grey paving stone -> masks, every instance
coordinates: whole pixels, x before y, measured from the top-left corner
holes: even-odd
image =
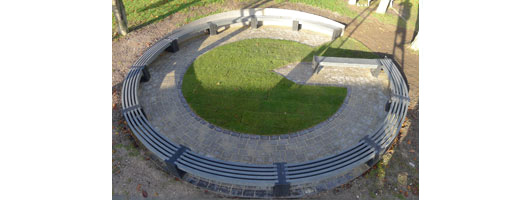
[[[253,163],[294,162],[302,162],[336,153],[350,147],[366,134],[374,130],[385,115],[384,106],[389,97],[385,77],[373,78],[368,71],[351,69],[343,72],[349,74],[348,78],[341,78],[333,74],[337,70],[332,67],[324,68],[318,75],[330,80],[334,78],[340,82],[339,86],[348,88],[348,95],[345,100],[345,104],[339,109],[334,118],[330,118],[326,123],[319,124],[312,128],[300,131],[294,134],[269,136],[260,136],[237,133],[219,128],[196,116],[183,97],[180,87],[184,73],[192,62],[200,55],[218,46],[240,40],[252,38],[269,38],[294,40],[308,45],[317,46],[326,42],[328,38],[305,32],[295,32],[278,30],[274,28],[269,29],[265,28],[249,29],[217,42],[222,38],[234,32],[231,28],[215,36],[207,37],[200,37],[195,40],[181,44],[179,52],[172,54],[164,53],[148,67],[151,77],[150,81],[142,83],[139,90],[139,100],[144,109],[151,124],[160,132],[176,143],[184,144],[197,153],[230,161],[237,161]],[[296,69],[304,70],[305,63],[295,65],[277,69],[285,72]]]

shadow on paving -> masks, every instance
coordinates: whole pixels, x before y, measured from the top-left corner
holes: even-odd
[[[196,76],[195,70],[193,62],[184,76],[183,93],[190,105],[197,114],[206,120],[218,126],[228,129],[241,132],[247,132],[241,127],[254,127],[252,133],[270,134],[276,130],[286,130],[287,132],[278,132],[275,134],[293,132],[311,127],[303,126],[292,126],[301,122],[292,120],[307,120],[313,126],[327,119],[336,112],[342,103],[342,99],[332,113],[323,113],[326,117],[316,116],[305,116],[300,118],[296,116],[305,114],[293,111],[293,106],[281,106],[281,108],[271,108],[271,113],[260,113],[266,115],[268,114],[276,116],[276,119],[271,121],[262,121],[257,124],[247,124],[247,122],[260,121],[255,119],[259,118],[257,109],[271,107],[268,103],[280,94],[286,95],[290,98],[289,94],[284,93],[287,89],[294,88],[293,92],[295,92],[297,86],[301,86],[283,77],[278,81],[276,85],[267,89],[263,89],[244,87],[245,88],[211,87],[204,87],[200,80]],[[336,40],[327,45],[319,47],[308,54],[298,61],[311,61],[314,55],[325,56],[351,57],[362,58],[379,58],[379,55],[369,52],[347,49],[333,48],[329,46],[344,41]],[[248,29],[248,27],[242,27],[199,50],[197,45],[191,46],[186,46],[186,52],[191,51],[196,55],[200,55],[212,49],[218,45],[229,40],[234,36]],[[153,88],[158,90],[153,93],[160,94],[173,91],[177,92],[175,87],[179,85],[180,79],[176,78],[173,88],[162,87],[162,80],[152,80]],[[313,103],[318,101],[311,101],[312,94],[305,94],[301,98],[295,97],[291,97],[296,101],[303,104],[314,105],[312,109],[318,110],[324,108],[325,104],[319,105]],[[151,70],[157,71],[163,74],[175,73],[173,74],[164,76],[180,77],[182,72],[169,70],[167,71],[159,71],[163,69],[151,68]],[[236,98],[247,99],[249,101],[235,105],[229,102],[224,102]],[[191,90],[199,94],[212,94],[207,96],[212,98],[192,98]],[[233,113],[232,110],[246,110],[242,113]],[[199,38],[200,42],[204,42],[205,38]],[[319,94],[325,96],[329,96],[332,94]],[[185,84],[193,84],[192,87]],[[267,73],[276,74],[271,71]],[[286,101],[285,105],[290,105]],[[344,89],[344,96],[346,92]],[[151,112],[146,110],[147,113]],[[227,97],[233,98],[222,98]]]
[[[304,57],[301,61],[311,61],[314,55],[325,56],[345,57],[366,58],[377,58],[388,57],[392,58],[392,56],[384,53],[377,53],[338,48],[330,47],[335,43],[340,42],[339,47],[343,45],[346,40],[335,40],[325,45],[321,46]],[[206,93],[229,94],[233,94],[240,93],[261,96],[267,98],[271,92],[279,89],[292,87],[295,83],[283,77],[272,89],[263,91],[254,90],[244,91],[238,91],[227,89],[217,89],[213,90],[208,88],[203,87],[199,83],[198,89],[206,92]],[[249,28],[248,26],[244,26],[201,49],[191,49],[198,54],[202,54],[220,44],[226,41]],[[185,76],[185,78],[193,79],[193,82],[200,82],[195,75],[193,66],[191,66],[189,76]],[[150,80],[155,82],[156,86],[160,91],[155,92],[160,92],[168,88],[161,89],[162,80]],[[121,89],[121,84],[114,85],[112,89]],[[223,124],[212,122],[217,125],[226,128]],[[299,126],[298,129],[289,130],[290,133],[301,129]],[[398,68],[400,68],[402,75],[406,78],[398,63]],[[176,77],[180,77],[180,74],[172,74]],[[282,121],[289,121],[286,119],[282,119]],[[374,10],[371,7],[370,13]],[[242,121],[240,116],[238,121]],[[200,117],[202,113],[198,113]],[[120,118],[124,118],[120,114]],[[305,129],[309,127],[301,127]],[[151,70],[158,70],[156,69],[150,69]],[[328,115],[334,114],[333,112]],[[325,121],[329,116],[324,119]],[[363,21],[367,18],[363,18]],[[175,83],[177,86],[179,83]],[[268,128],[267,126],[262,128]],[[163,53],[162,55],[168,53]]]
[[[395,37],[394,52],[391,54],[376,52],[368,52],[345,49],[335,48],[330,47],[333,42],[339,42],[336,40],[330,43],[329,45],[320,47],[303,58],[301,61],[310,61],[314,55],[326,56],[345,57],[368,58],[379,58],[388,57],[393,59],[393,61],[399,69],[408,86],[407,78],[403,70],[404,62],[406,31],[404,32],[397,29]],[[410,123],[406,134],[401,133],[398,137],[398,143],[393,147],[394,151],[403,152],[411,149],[402,149],[399,144],[409,138],[414,138],[418,138],[418,119],[419,101],[413,109],[409,108],[408,117]],[[202,49],[194,49],[197,53],[202,54],[220,44],[228,40],[239,33],[249,28],[247,27],[243,27]],[[391,155],[385,167],[388,166],[393,166],[395,162],[398,168],[404,165],[400,159],[397,160]],[[296,83],[284,78],[273,88],[291,86]],[[401,62],[396,62],[393,55],[395,55],[397,49],[402,51]],[[117,90],[121,93],[122,82],[112,86],[113,91]],[[158,18],[164,18],[184,8],[180,6],[174,10],[174,11]],[[134,28],[136,29],[140,28],[159,19],[155,19]],[[361,24],[366,18],[375,8],[368,10],[368,7],[365,11],[369,12],[369,14],[361,20]],[[270,1],[256,1],[256,3],[260,3],[264,4]],[[360,15],[352,20],[350,24],[363,14]],[[187,4],[192,4],[198,2],[195,0]],[[347,36],[350,37],[356,29]],[[193,71],[193,66],[188,69]],[[174,74],[176,78],[180,75]],[[115,111],[113,108],[113,113],[121,111]],[[119,119],[123,119],[122,114]],[[413,183],[417,188],[417,183]],[[256,4],[254,7],[261,6]],[[197,80],[197,77],[191,77]],[[412,132],[411,136],[407,134]],[[399,38],[401,42],[397,42]],[[416,152],[418,147],[416,145]],[[418,167],[417,162],[416,163],[416,167]],[[118,105],[121,109],[121,105]],[[413,172],[408,174],[414,174]],[[413,141],[418,141],[417,139]]]
[[[383,155],[381,160],[375,165],[356,179],[352,180],[345,184],[332,190],[322,193],[313,199],[408,199],[417,199],[419,194],[419,156],[418,152],[419,148],[419,120],[419,107],[417,103],[413,108],[408,108],[407,118],[399,134],[389,150]]]

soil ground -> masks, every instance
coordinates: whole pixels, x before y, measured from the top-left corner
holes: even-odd
[[[354,18],[345,17],[333,12],[301,4],[283,3],[277,3],[273,1],[259,1],[243,2],[227,0],[224,4],[208,6],[197,8],[186,14],[176,13],[157,23],[149,25],[128,34],[113,41],[112,48],[113,55],[112,72],[113,84],[112,88],[113,120],[112,136],[113,150],[112,170],[113,182],[113,197],[117,199],[144,199],[145,197],[155,199],[213,199],[218,197],[205,191],[194,188],[188,184],[173,177],[160,170],[144,156],[144,150],[139,148],[132,138],[131,133],[124,123],[124,119],[120,112],[120,95],[122,82],[132,63],[153,43],[176,28],[178,24],[184,24],[187,18],[194,14],[205,14],[218,10],[225,11],[244,8],[259,7],[272,7],[304,11],[322,16],[338,21],[347,25],[344,35],[355,39],[361,42],[374,52],[394,58],[395,62],[401,67],[408,81],[410,89],[411,103],[406,120],[395,145],[374,168],[362,176],[339,188],[308,198],[315,199],[418,199],[419,189],[419,130],[418,126],[419,108],[419,61],[418,53],[407,48],[407,44],[412,40],[415,27],[399,28],[395,26],[381,23],[371,15],[376,10],[376,4],[370,7],[352,8],[358,10],[361,14]]]

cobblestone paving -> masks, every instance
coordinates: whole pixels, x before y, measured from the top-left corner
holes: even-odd
[[[176,54],[164,53],[152,64],[148,68],[151,75],[151,81],[141,84],[139,91],[139,100],[143,107],[149,120],[155,128],[175,143],[185,145],[193,151],[203,155],[229,161],[260,164],[270,164],[274,162],[302,162],[316,159],[341,152],[356,144],[363,136],[371,133],[384,117],[384,106],[389,98],[386,92],[388,82],[385,76],[373,78],[368,69],[324,68],[317,76],[302,76],[310,65],[302,63],[294,66],[287,66],[276,71],[290,79],[303,84],[318,84],[343,86],[348,88],[348,94],[342,107],[332,118],[312,128],[293,134],[267,137],[244,134],[237,134],[222,130],[204,121],[195,119],[193,113],[184,101],[180,89],[182,76],[197,57],[211,49],[235,41],[252,38],[266,38],[292,40],[312,46],[316,46],[329,41],[329,37],[315,33],[302,31],[295,32],[285,28],[271,27],[261,27],[257,29],[251,29],[244,27],[233,26],[214,36],[202,36],[180,45],[180,49]],[[295,78],[301,78],[298,82]]]

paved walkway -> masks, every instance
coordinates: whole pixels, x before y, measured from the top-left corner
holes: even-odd
[[[261,164],[269,164],[275,162],[302,162],[316,159],[341,152],[356,144],[363,136],[373,132],[375,127],[384,117],[384,106],[389,96],[385,94],[388,81],[384,75],[373,79],[368,69],[325,68],[317,75],[313,76],[307,73],[311,66],[307,62],[284,67],[276,70],[280,74],[301,84],[313,84],[338,85],[348,88],[348,94],[343,105],[332,118],[314,127],[293,134],[267,137],[234,133],[221,129],[195,117],[185,102],[180,89],[181,79],[186,70],[198,56],[218,46],[240,40],[252,38],[268,38],[292,40],[309,45],[314,46],[327,42],[329,37],[315,33],[302,31],[294,32],[287,28],[271,27],[263,27],[255,29],[234,26],[215,36],[203,36],[180,45],[180,50],[176,54],[164,53],[148,68],[151,75],[151,80],[140,85],[139,99],[151,123],[163,134],[176,143],[185,145],[194,151],[209,157],[213,157],[228,161]]]

